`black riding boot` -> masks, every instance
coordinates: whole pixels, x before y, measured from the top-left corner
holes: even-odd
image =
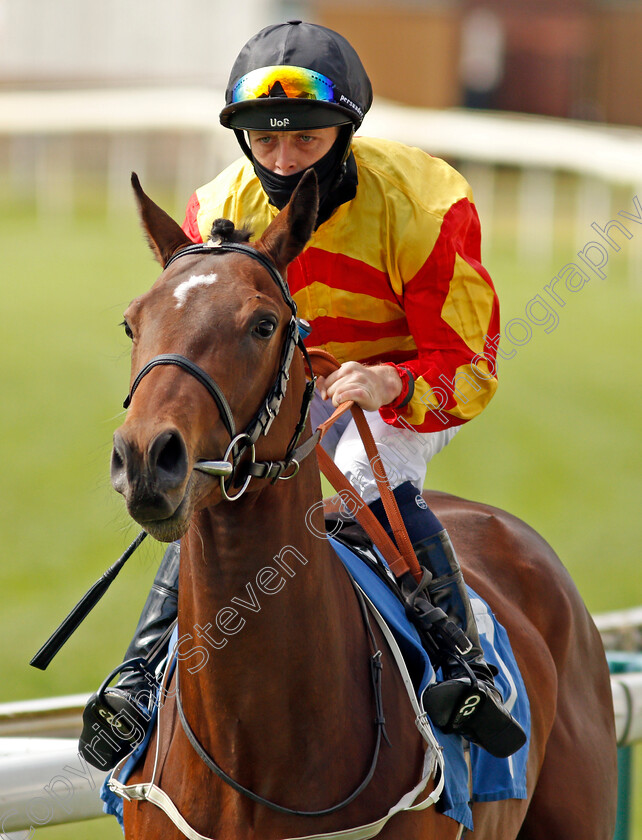
[[[447,532],[443,530],[430,537],[413,544],[419,562],[432,576],[429,582],[415,589],[410,599],[414,611],[431,635],[438,638],[440,651],[445,653],[442,665],[443,681],[429,688],[424,695],[424,707],[432,721],[445,732],[459,734],[497,757],[507,757],[522,747],[526,740],[525,732],[504,706],[500,693],[495,686],[491,669],[485,661],[474,616],[459,564]],[[463,663],[448,655],[448,650],[455,652]],[[430,604],[424,595],[424,591],[429,597]]]
[[[83,713],[83,728],[79,741],[79,751],[90,765],[103,770],[111,769],[143,739],[151,717],[157,685],[152,668],[163,656],[167,646],[169,632],[177,616],[179,559],[180,548],[178,543],[172,543],[165,552],[139,620],[133,639],[126,652],[123,664],[110,674],[97,692],[90,697]],[[114,687],[107,687],[117,673],[123,673]]]

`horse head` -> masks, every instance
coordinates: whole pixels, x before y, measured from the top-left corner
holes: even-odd
[[[226,492],[244,481],[236,475],[224,480],[221,476],[240,465],[243,451],[259,447],[264,457],[280,458],[297,423],[299,408],[286,388],[292,356],[298,337],[294,304],[281,275],[304,248],[312,232],[318,204],[316,176],[312,170],[304,175],[290,202],[253,245],[247,244],[248,236],[223,219],[214,224],[210,242],[196,247],[177,224],[143,192],[136,175],[131,176],[141,220],[151,248],[164,270],[151,289],[131,303],[124,314],[124,329],[132,341],[132,371],[126,421],[114,434],[111,468],[112,485],[124,496],[130,515],[154,537],[167,543],[183,536],[195,511],[218,503]],[[293,378],[304,387],[303,365],[299,359],[293,369]],[[217,458],[220,476],[203,470]],[[263,437],[278,412],[269,441]]]

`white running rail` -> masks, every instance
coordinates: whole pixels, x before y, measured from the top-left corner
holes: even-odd
[[[635,196],[642,200],[642,130],[515,114],[469,111],[462,109],[437,110],[416,108],[376,99],[359,133],[401,141],[454,161],[471,182],[483,225],[485,258],[504,241],[507,222],[521,259],[552,269],[557,230],[571,226],[575,246],[581,248],[594,241],[604,249],[605,241],[590,225],[604,227],[622,211],[634,214],[629,233],[637,233]],[[0,142],[6,149],[8,195],[20,200],[34,198],[41,215],[59,218],[73,211],[84,176],[98,196],[106,190],[108,210],[115,215],[132,206],[128,174],[135,169],[150,187],[172,190],[179,214],[194,189],[212,178],[240,153],[232,132],[218,125],[218,112],[224,99],[220,89],[201,87],[0,92]],[[639,286],[642,273],[642,237],[633,235],[625,241],[606,242],[615,252],[623,249],[629,278]],[[509,186],[503,178],[508,166],[513,173]]]

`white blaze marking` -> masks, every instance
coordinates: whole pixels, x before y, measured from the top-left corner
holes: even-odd
[[[192,289],[198,286],[208,286],[214,283],[218,279],[216,274],[211,274],[207,275],[196,275],[181,283],[174,290],[173,294],[177,301],[176,307],[179,308],[184,305],[188,292]]]

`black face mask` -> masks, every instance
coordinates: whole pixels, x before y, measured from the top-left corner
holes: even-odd
[[[344,161],[346,150],[351,140],[353,129],[349,126],[341,126],[336,141],[328,152],[313,165],[318,180],[319,190],[319,209],[315,229],[327,219],[338,206],[354,198],[358,181],[356,164],[352,151]],[[236,130],[237,139],[246,155],[250,160],[261,183],[272,204],[281,211],[289,201],[305,170],[286,176],[276,174],[259,163],[254,157],[241,131]]]

